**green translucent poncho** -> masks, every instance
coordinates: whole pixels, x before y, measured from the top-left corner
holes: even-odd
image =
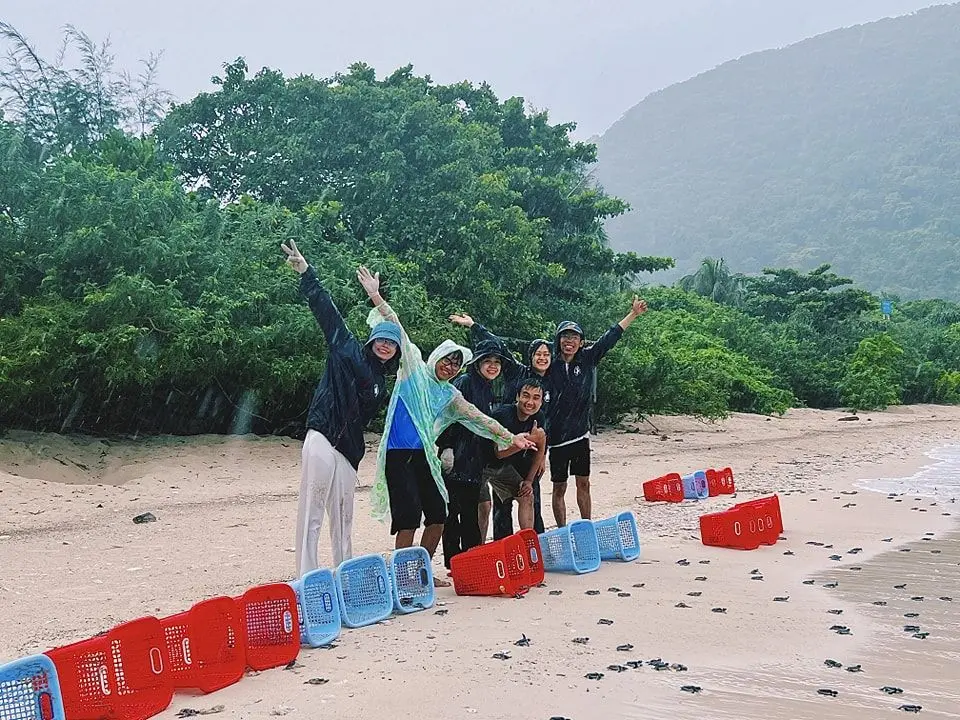
[[[371,311],[367,321],[371,328],[385,321],[395,322],[401,329],[401,360],[396,383],[387,411],[386,421],[378,452],[376,478],[371,494],[372,516],[381,521],[389,520],[389,500],[385,472],[387,442],[397,403],[402,398],[420,437],[432,475],[445,502],[449,502],[448,494],[441,472],[441,463],[435,448],[437,439],[444,429],[457,422],[480,436],[494,441],[501,450],[511,446],[514,437],[508,430],[467,401],[457,389],[448,382],[439,380],[435,373],[436,363],[442,358],[456,351],[462,352],[465,365],[471,358],[471,351],[447,339],[431,353],[425,364],[420,350],[409,338],[392,308],[385,301]]]

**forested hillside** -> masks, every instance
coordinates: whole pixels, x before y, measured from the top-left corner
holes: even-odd
[[[879,407],[899,402],[960,402],[960,306],[940,301],[898,304],[891,321],[880,316],[878,299],[822,266],[809,274],[782,268],[746,283],[717,263],[705,263],[687,289],[646,285],[671,264],[669,258],[616,253],[608,247],[603,225],[623,210],[623,202],[595,187],[588,177],[596,147],[571,140],[570,129],[526,108],[522,98],[499,99],[486,84],[439,85],[405,67],[383,77],[361,64],[329,78],[293,77],[268,68],[252,74],[241,59],[227,64],[208,92],[169,110],[148,69],[132,82],[111,66],[109,54],[76,31],[68,39],[82,50],[78,68],[44,62],[7,26],[0,33],[13,50],[0,70],[0,91],[6,101],[0,133],[0,426],[99,433],[302,432],[309,397],[325,363],[326,346],[278,246],[295,237],[356,334],[365,335],[368,304],[354,274],[361,261],[382,273],[385,293],[424,352],[449,336],[467,338],[446,320],[450,312],[467,312],[499,333],[517,338],[550,337],[558,321],[573,317],[594,338],[626,314],[633,293],[643,293],[650,307],[600,365],[598,417],[611,420],[638,413],[687,413],[716,418],[734,410],[778,414],[793,405]]]
[[[783,49],[749,55],[650,96],[633,108],[600,139],[597,178],[607,191],[630,202],[631,212],[606,224],[614,247],[676,257],[678,273],[692,272],[704,256],[724,257],[730,266],[747,273],[780,266],[812,268],[825,261],[869,289],[908,296],[960,299],[960,36],[960,4],[930,8],[912,15],[828,33]]]

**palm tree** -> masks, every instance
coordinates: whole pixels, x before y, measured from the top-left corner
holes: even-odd
[[[683,277],[677,282],[677,286],[684,290],[710,299],[715,302],[738,307],[742,305],[746,292],[743,274],[731,272],[723,258],[715,259],[709,257],[704,259],[695,273]]]

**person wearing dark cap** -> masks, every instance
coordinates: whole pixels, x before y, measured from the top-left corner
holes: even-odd
[[[362,345],[348,328],[326,289],[322,286],[314,268],[307,263],[294,241],[281,245],[288,263],[300,276],[300,288],[326,339],[328,354],[325,369],[314,393],[307,415],[307,431],[302,450],[302,465],[296,537],[296,561],[298,577],[318,568],[318,543],[325,512],[328,516],[334,567],[352,556],[352,530],[357,469],[365,450],[363,429],[387,402],[386,375],[396,373],[400,359],[400,327],[394,323],[381,323],[371,333],[366,343]]]
[[[554,341],[554,360],[548,372],[549,384],[552,392],[547,437],[551,478],[553,486],[552,502],[555,519],[558,527],[566,526],[565,494],[569,475],[575,475],[578,505],[582,519],[590,519],[592,515],[592,502],[590,488],[590,452],[589,419],[592,409],[597,368],[600,361],[618,341],[625,331],[647,308],[646,302],[634,296],[629,313],[590,346],[584,346],[584,333],[579,324],[569,320],[561,322],[557,328]]]
[[[502,375],[504,390],[500,399],[502,404],[513,405],[522,387],[523,381],[534,376],[542,380],[542,416],[547,418],[551,394],[546,375],[552,360],[551,343],[544,339],[534,339],[526,349],[526,363],[518,363],[511,357],[504,364]],[[493,515],[493,536],[495,540],[513,534],[513,498],[502,499],[495,493],[484,502],[481,497],[479,520],[482,536],[486,536],[492,505]],[[494,341],[506,346],[505,341],[468,315],[462,313],[450,315],[450,321],[470,330],[472,343],[476,346],[485,341]],[[545,527],[542,519],[540,478],[545,468],[541,468],[536,474],[533,486],[534,530],[539,533],[544,532]]]
[[[452,448],[453,464],[446,476],[450,499],[443,537],[444,561],[448,569],[452,558],[459,553],[481,544],[484,540],[478,516],[478,507],[481,502],[490,502],[490,490],[483,482],[483,470],[488,452],[488,441],[456,424],[447,429],[438,442],[441,449]],[[501,375],[503,367],[513,361],[500,343],[493,340],[483,340],[473,348],[474,355],[465,372],[452,381],[464,398],[488,415],[492,414],[497,403],[492,383]]]

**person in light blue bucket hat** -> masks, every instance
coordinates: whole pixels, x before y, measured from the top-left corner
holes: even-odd
[[[302,451],[302,471],[296,537],[296,561],[298,577],[318,568],[318,543],[324,515],[328,514],[334,567],[352,556],[352,530],[357,469],[365,450],[363,431],[367,424],[387,404],[386,376],[397,372],[400,360],[401,328],[395,323],[383,322],[373,329],[364,345],[350,332],[327,290],[323,288],[317,275],[292,240],[282,246],[288,263],[300,276],[300,288],[324,335],[328,348],[326,367],[313,395],[306,422],[307,432]]]

